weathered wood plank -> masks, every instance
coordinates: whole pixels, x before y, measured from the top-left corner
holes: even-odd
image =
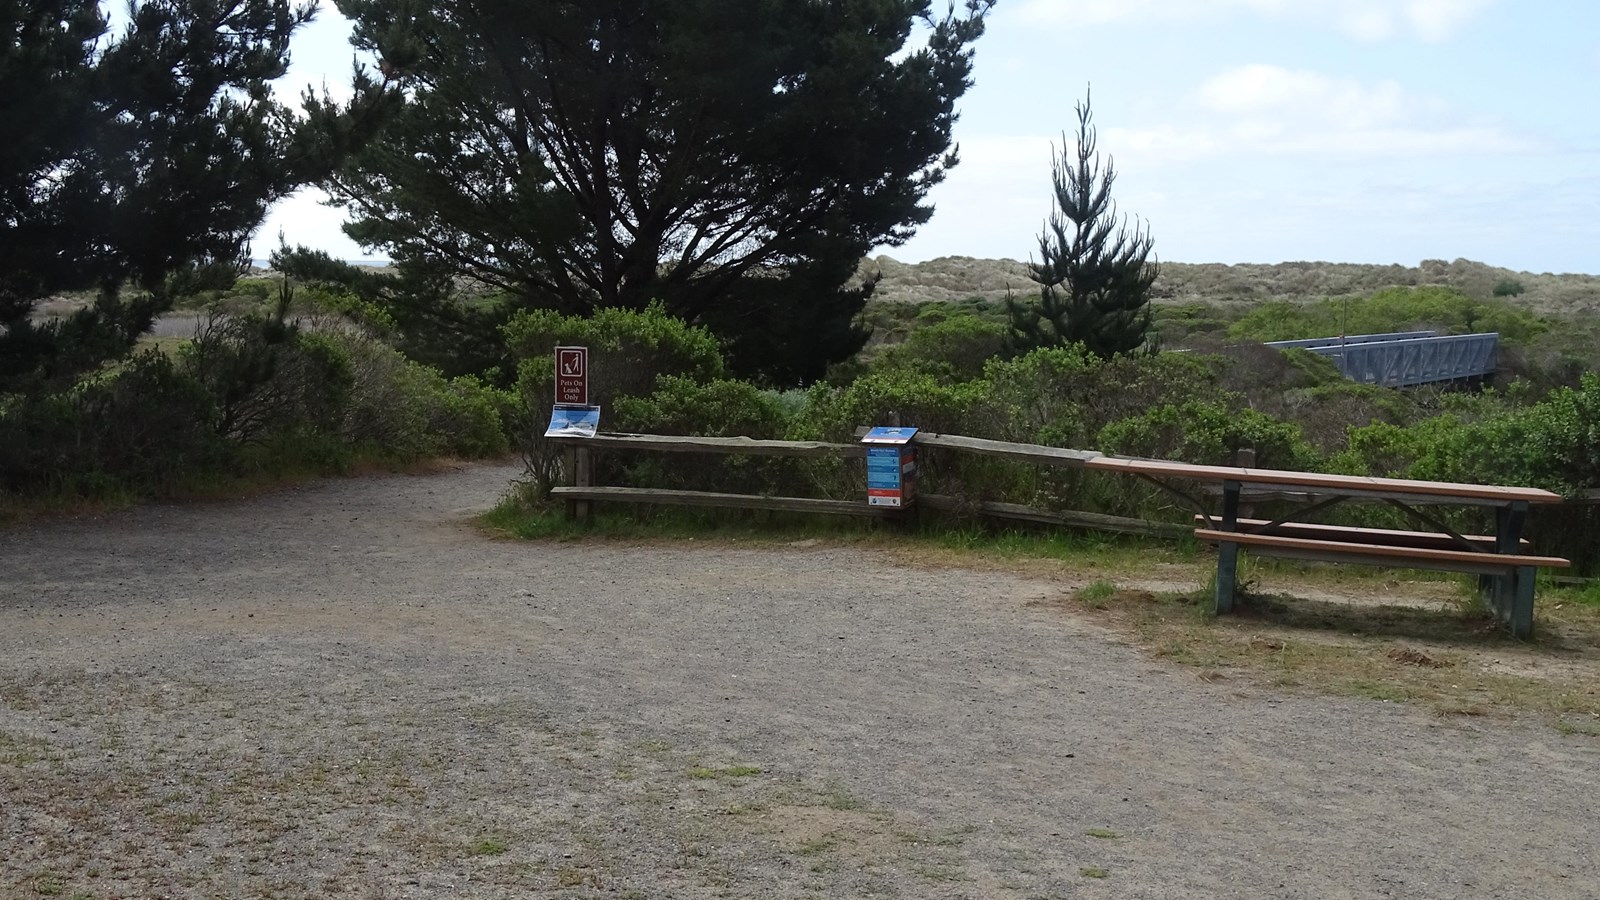
[[[953,435],[947,435],[919,432],[912,441],[915,446],[948,449],[971,452],[990,457],[1052,465],[1082,467],[1087,461],[1102,456],[1099,452],[992,440]]]
[[[870,506],[864,501],[841,501],[807,498],[762,496],[725,493],[618,487],[555,487],[551,495],[561,499],[579,499],[584,500],[748,509],[877,517],[890,517],[899,513],[898,509]]]
[[[865,447],[861,445],[803,441],[758,440],[745,437],[698,437],[600,432],[591,438],[571,437],[556,437],[550,438],[595,449],[625,449],[670,452],[689,452],[796,457],[831,458],[865,457]]]
[[[1355,527],[1290,521],[1282,523],[1267,533],[1281,536],[1384,544],[1395,546],[1446,549],[1460,549],[1450,535],[1430,532]],[[1488,552],[1495,552],[1497,537],[1490,535],[1464,535],[1466,540]],[[1256,533],[1271,522],[1265,519],[1240,518],[1237,523],[1241,532]],[[1523,538],[1519,545],[1524,549],[1531,549],[1532,542]],[[1204,517],[1196,515],[1193,520],[1198,524],[1207,524]]]
[[[1387,560],[1393,565],[1406,565],[1423,562],[1489,566],[1505,569],[1527,566],[1558,568],[1570,566],[1570,561],[1562,558],[1485,552],[1393,546],[1265,535],[1245,532],[1228,532],[1198,528],[1194,533],[1196,538],[1209,543],[1229,542],[1252,548],[1270,549],[1276,552],[1299,552],[1331,555],[1337,557],[1361,557]]]
[[[1393,557],[1346,551],[1337,552],[1266,547],[1248,547],[1249,552],[1254,556],[1336,564],[1356,564],[1384,568],[1398,568],[1505,577],[1515,571],[1517,567],[1494,563],[1494,555],[1484,554],[1485,563],[1442,561],[1435,561],[1415,558],[1397,559]]]
[[[1091,529],[1116,533],[1169,538],[1188,536],[1190,529],[1182,525],[1076,511],[1049,511],[1017,504],[989,501],[970,503],[955,497],[933,494],[921,494],[915,502],[930,508],[944,511],[973,512],[990,517],[1052,525]]]
[[[1244,485],[1270,490],[1309,488],[1311,493],[1405,499],[1420,496],[1445,497],[1455,502],[1501,505],[1516,501],[1535,503],[1558,503],[1561,495],[1538,489],[1508,486],[1437,482],[1277,470],[1198,465],[1171,461],[1100,456],[1083,461],[1085,467],[1097,470],[1206,481],[1237,481]]]

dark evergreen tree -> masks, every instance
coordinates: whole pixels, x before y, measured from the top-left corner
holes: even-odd
[[[1055,209],[1039,239],[1040,261],[1029,265],[1029,277],[1040,286],[1037,302],[1006,301],[1012,324],[1009,349],[1019,355],[1035,348],[1081,343],[1091,352],[1104,358],[1150,346],[1151,290],[1159,272],[1150,232],[1137,222],[1130,232],[1110,196],[1116,174],[1110,156],[1101,167],[1089,97],[1076,108],[1079,122],[1074,150],[1069,151],[1064,134],[1060,156],[1053,163]]]
[[[818,378],[826,364],[858,350],[866,335],[851,324],[868,293],[849,284],[859,262],[874,245],[900,245],[932,214],[924,197],[956,161],[950,142],[956,101],[970,85],[972,50],[993,0],[966,0],[936,15],[927,0],[341,0],[339,7],[357,23],[357,45],[377,51],[408,92],[406,110],[332,182],[331,191],[353,212],[352,238],[391,255],[409,287],[394,289],[420,325],[432,317],[416,306],[450,302],[415,288],[462,275],[505,291],[512,307],[543,307],[581,315],[602,307],[641,308],[658,299],[676,316],[711,327],[724,337],[739,368],[787,383]]]
[[[358,71],[351,107],[322,101],[310,117],[297,118],[271,97],[269,83],[286,72],[291,34],[314,15],[314,5],[292,6],[288,0],[145,0],[129,4],[126,24],[114,35],[96,0],[0,0],[0,190],[0,393],[38,385],[59,385],[127,351],[178,292],[228,281],[237,273],[247,241],[272,202],[327,174],[362,132],[356,112],[380,110],[382,86]],[[35,323],[30,315],[41,299],[63,292],[95,291],[94,305],[62,320]]]

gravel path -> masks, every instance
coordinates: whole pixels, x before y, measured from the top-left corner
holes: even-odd
[[[1151,897],[1600,897],[1595,819],[1600,744],[1541,726],[1442,719],[1402,705],[1285,696],[1211,683],[1146,658],[1059,606],[1064,585],[988,573],[900,568],[859,550],[506,543],[483,539],[466,522],[501,491],[514,470],[483,465],[448,474],[334,480],[246,502],[158,508],[0,533],[0,897]]]

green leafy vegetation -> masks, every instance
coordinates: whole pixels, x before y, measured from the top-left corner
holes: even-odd
[[[63,390],[104,364],[124,358],[155,318],[181,297],[232,282],[249,237],[271,203],[326,175],[356,142],[357,130],[335,129],[334,120],[356,123],[383,105],[384,87],[357,75],[354,100],[346,107],[329,101],[313,116],[300,116],[271,98],[269,86],[287,67],[290,37],[314,15],[314,5],[294,6],[286,0],[146,0],[130,8],[127,25],[114,33],[100,3],[89,0],[48,0],[0,8],[0,27],[9,37],[0,48],[7,100],[0,108],[0,134],[6,134],[0,174],[0,394]],[[35,308],[61,292],[90,291],[94,301],[60,317],[35,318]]]
[[[282,307],[274,315],[214,315],[205,320],[193,340],[182,342],[172,354],[148,349],[65,390],[0,396],[0,479],[9,507],[25,507],[72,497],[97,500],[204,493],[230,484],[376,465],[404,465],[444,455],[469,458],[504,454],[509,448],[502,417],[511,407],[509,396],[468,377],[451,379],[411,361],[370,333],[347,327],[318,328],[284,317]]]

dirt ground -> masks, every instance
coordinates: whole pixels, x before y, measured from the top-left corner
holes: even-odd
[[[1017,576],[901,567],[868,551],[809,546],[781,549],[492,542],[470,526],[516,471],[477,465],[444,475],[342,479],[242,502],[163,507],[0,531],[0,897],[429,897],[1590,898],[1600,896],[1600,839],[1594,830],[1600,741],[1531,722],[1442,718],[1403,704],[1310,697],[1213,682],[1145,656],[1052,600],[1074,586]]]

